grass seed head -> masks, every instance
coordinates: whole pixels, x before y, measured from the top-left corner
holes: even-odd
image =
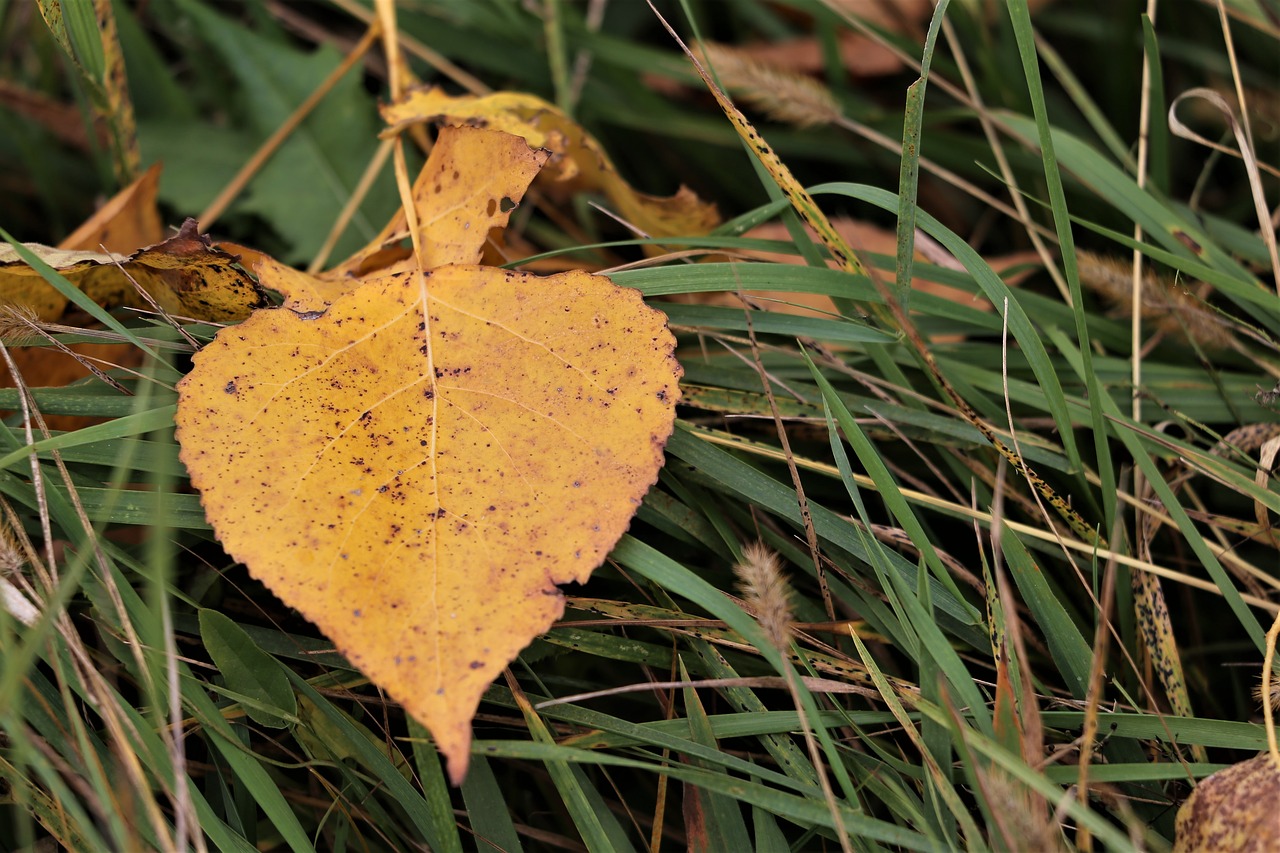
[[[803,127],[835,123],[842,115],[840,108],[828,89],[812,78],[761,63],[742,51],[711,43],[700,43],[694,51],[715,70],[725,88],[733,91],[754,107],[776,121]]]
[[[1232,346],[1233,336],[1225,318],[1205,307],[1203,303],[1178,284],[1169,280],[1148,266],[1142,278],[1140,315],[1164,333],[1184,340],[1188,334],[1201,345],[1220,349]],[[1129,260],[1076,250],[1081,284],[1100,294],[1124,316],[1130,316],[1132,304],[1132,266]]]
[[[756,542],[744,546],[742,560],[735,568],[743,598],[749,609],[756,617],[772,644],[779,650],[785,650],[789,645],[794,623],[790,602],[790,588],[782,572],[781,561],[777,554],[762,543]]]

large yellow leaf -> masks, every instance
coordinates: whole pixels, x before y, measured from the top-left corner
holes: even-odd
[[[531,147],[550,149],[549,173],[569,192],[600,191],[613,203],[619,216],[652,237],[704,234],[720,223],[715,206],[701,201],[691,190],[682,186],[673,197],[657,197],[635,191],[620,175],[597,141],[556,107],[532,95],[510,92],[500,92],[484,96],[450,96],[438,88],[413,90],[401,100],[383,108],[383,116],[390,127],[386,134],[394,133],[413,123],[435,120],[499,130],[525,138]]]
[[[639,294],[580,271],[544,277],[472,265],[450,265],[424,274],[413,270],[376,277],[322,311],[266,310],[223,332],[195,357],[195,368],[181,384],[177,423],[183,458],[224,547],[277,594],[317,624],[348,658],[432,731],[455,782],[466,772],[472,718],[485,688],[518,652],[560,616],[564,604],[556,584],[584,581],[620,537],[662,464],[662,448],[672,429],[680,371],[663,315],[643,304]]]

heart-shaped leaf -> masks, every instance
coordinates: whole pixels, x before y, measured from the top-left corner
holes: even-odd
[[[318,625],[348,658],[431,730],[456,782],[466,773],[471,721],[484,689],[518,652],[562,614],[561,582],[584,581],[620,537],[662,464],[662,449],[672,429],[680,371],[663,315],[605,278],[577,272],[544,277],[479,266],[451,265],[427,273],[408,271],[374,278],[322,311],[260,310],[243,324],[225,330],[195,357],[195,368],[181,384],[177,422],[184,460],[224,547],[269,587]]]

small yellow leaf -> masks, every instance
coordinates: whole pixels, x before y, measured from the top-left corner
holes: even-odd
[[[413,186],[413,200],[419,223],[424,268],[431,269],[448,264],[479,264],[483,249],[492,229],[506,226],[509,216],[549,156],[547,151],[531,148],[521,137],[503,133],[448,127],[442,129],[428,159]],[[406,218],[402,210],[367,247],[322,277],[336,279],[363,278],[409,255],[409,249],[394,250],[408,235]]]
[[[213,248],[209,240],[198,233],[195,221],[188,219],[177,235],[128,256],[76,250],[54,249],[37,244],[23,244],[34,254],[106,308],[136,303],[136,290],[130,276],[166,311],[186,317],[217,322],[232,322],[246,318],[253,309],[265,305],[264,295],[246,274],[234,267],[238,258]],[[10,245],[0,245],[0,301],[27,307],[43,320],[58,320],[66,306],[66,299],[20,258]]]
[[[383,108],[383,117],[390,127],[383,135],[390,135],[413,123],[435,120],[500,130],[525,138],[532,147],[549,149],[552,153],[547,172],[568,192],[600,191],[611,201],[620,217],[651,237],[706,234],[720,222],[715,206],[701,201],[691,190],[682,186],[673,197],[656,197],[636,191],[624,181],[597,141],[556,107],[532,95],[509,92],[480,96],[451,97],[438,88],[413,90],[401,100]]]
[[[465,775],[473,716],[485,688],[518,652],[562,614],[563,600],[556,584],[584,581],[618,540],[660,468],[673,423],[680,371],[663,315],[603,277],[574,272],[544,278],[480,266],[450,265],[425,273],[411,270],[373,278],[322,311],[261,310],[241,325],[225,329],[195,357],[195,367],[180,385],[177,423],[183,458],[224,547],[279,596],[314,622],[350,660],[432,732],[456,783]]]
[[[1190,798],[1178,809],[1174,853],[1243,853],[1250,850],[1259,853],[1280,849],[1280,770],[1271,754],[1266,752],[1215,773],[1199,782]]]

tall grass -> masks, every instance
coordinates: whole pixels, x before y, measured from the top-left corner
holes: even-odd
[[[1168,849],[1176,810],[1199,778],[1266,747],[1254,690],[1277,600],[1272,486],[1280,325],[1274,245],[1258,215],[1276,203],[1275,29],[1264,2],[1225,2],[1231,50],[1215,3],[1164,4],[1152,23],[1138,2],[950,3],[934,24],[867,23],[833,2],[658,4],[824,212],[879,226],[884,246],[851,245],[866,274],[836,271],[644,4],[422,0],[397,11],[416,73],[436,83],[530,90],[573,111],[641,189],[668,194],[682,181],[721,205],[727,220],[715,233],[647,244],[586,204],[523,217],[516,227],[531,251],[603,268],[665,310],[681,342],[685,401],[661,479],[607,563],[571,595],[566,619],[529,647],[484,697],[467,782],[452,790],[426,733],[219,550],[185,477],[171,433],[174,387],[193,346],[153,317],[120,315],[111,334],[144,351],[140,368],[107,371],[131,396],[93,378],[67,387],[0,389],[0,571],[18,603],[0,614],[0,848],[35,850],[48,841],[74,849],[765,849]],[[363,32],[370,10],[357,0],[295,5],[158,0],[115,7],[144,160],[167,160],[162,200],[175,222],[202,209]],[[305,265],[377,150],[372,108],[386,81],[376,61],[350,77],[213,227],[220,234]],[[38,117],[9,111],[0,157],[26,203],[2,202],[0,225],[19,240],[56,241],[112,183],[112,149],[57,147]],[[58,97],[79,79],[25,4],[9,4],[0,21],[3,78]],[[356,210],[335,254],[368,240],[395,200],[385,175]],[[840,61],[844,31],[900,65],[885,76],[852,78]],[[1197,87],[1214,89],[1235,112],[1246,152],[1204,93],[1179,102],[1175,116],[1225,150],[1211,151],[1168,120],[1170,103]],[[822,67],[805,76],[751,48],[801,38]],[[288,193],[320,175],[338,199],[313,211]],[[734,566],[767,564],[766,593],[740,594]],[[44,418],[72,414],[97,421],[74,431],[47,430]],[[48,343],[12,334],[7,349]],[[217,330],[186,325],[197,345]]]

